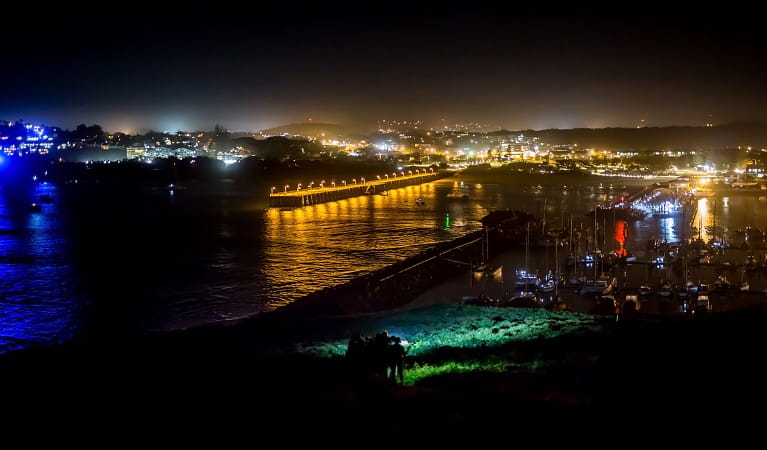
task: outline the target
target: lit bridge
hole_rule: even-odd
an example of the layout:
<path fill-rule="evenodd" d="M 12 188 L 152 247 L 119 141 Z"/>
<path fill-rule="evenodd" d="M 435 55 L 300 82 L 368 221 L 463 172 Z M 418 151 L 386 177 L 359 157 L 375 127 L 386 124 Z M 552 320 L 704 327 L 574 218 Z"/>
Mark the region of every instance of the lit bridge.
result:
<path fill-rule="evenodd" d="M 671 213 L 679 210 L 683 205 L 683 196 L 678 195 L 675 191 L 666 187 L 655 185 L 645 187 L 642 191 L 618 202 L 614 205 L 619 207 L 628 205 L 636 209 L 641 210 L 647 213 Z"/>
<path fill-rule="evenodd" d="M 306 188 L 293 190 L 287 190 L 283 192 L 272 192 L 269 197 L 269 206 L 274 207 L 300 207 L 335 201 L 367 194 L 375 194 L 390 189 L 425 183 L 450 175 L 448 172 L 427 173 L 392 177 L 339 186 Z"/>

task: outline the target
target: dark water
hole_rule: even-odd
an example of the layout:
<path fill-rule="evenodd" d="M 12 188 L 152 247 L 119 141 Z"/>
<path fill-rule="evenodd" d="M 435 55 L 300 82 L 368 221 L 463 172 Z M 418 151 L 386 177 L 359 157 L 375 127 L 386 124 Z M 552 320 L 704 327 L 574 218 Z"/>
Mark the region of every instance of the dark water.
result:
<path fill-rule="evenodd" d="M 528 184 L 511 185 L 467 183 L 459 189 L 471 195 L 469 200 L 447 199 L 446 195 L 453 189 L 454 179 L 389 191 L 389 196 L 365 196 L 298 209 L 265 209 L 263 192 L 233 184 L 191 184 L 172 193 L 165 187 L 100 183 L 56 186 L 38 183 L 0 192 L 0 351 L 69 340 L 76 335 L 94 333 L 134 334 L 152 330 L 175 329 L 244 317 L 275 308 L 315 290 L 344 281 L 412 255 L 429 246 L 481 228 L 478 220 L 494 209 L 521 209 L 537 215 L 545 210 L 549 222 L 568 224 L 572 214 L 576 226 L 590 227 L 583 213 L 594 205 L 636 188 L 619 179 L 583 178 L 569 186 L 548 184 L 540 177 L 541 188 Z M 765 222 L 767 218 L 759 213 L 760 198 L 755 196 L 732 196 L 717 201 L 717 223 L 728 228 Z M 673 216 L 632 223 L 628 247 L 641 256 L 645 244 L 650 237 L 675 242 L 681 233 L 681 217 Z M 28 205 L 43 195 L 53 196 L 54 203 L 43 204 L 42 212 L 31 212 Z M 704 222 L 713 215 L 713 206 L 703 209 Z M 424 206 L 415 202 L 423 197 Z"/>

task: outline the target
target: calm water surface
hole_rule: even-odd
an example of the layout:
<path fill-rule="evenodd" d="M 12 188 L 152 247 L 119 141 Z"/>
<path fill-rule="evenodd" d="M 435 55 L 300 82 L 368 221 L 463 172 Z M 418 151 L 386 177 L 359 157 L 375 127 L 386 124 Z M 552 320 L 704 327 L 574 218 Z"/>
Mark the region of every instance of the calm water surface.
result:
<path fill-rule="evenodd" d="M 471 196 L 469 200 L 447 199 L 446 195 L 454 189 L 455 178 L 389 191 L 388 195 L 365 196 L 298 209 L 264 208 L 264 193 L 230 183 L 191 184 L 170 193 L 166 187 L 100 183 L 56 186 L 40 182 L 19 188 L 0 187 L 0 351 L 69 340 L 78 334 L 99 333 L 134 334 L 152 330 L 175 329 L 244 317 L 276 308 L 318 289 L 334 285 L 412 255 L 425 248 L 481 228 L 479 219 L 494 209 L 521 209 L 537 215 L 545 211 L 548 221 L 568 225 L 572 214 L 575 225 L 591 226 L 582 214 L 596 204 L 637 189 L 621 179 L 584 178 L 569 186 L 546 184 L 543 176 L 540 186 L 466 183 L 458 188 Z M 767 223 L 767 213 L 760 213 L 763 196 L 732 196 L 701 201 L 701 217 L 695 220 L 733 228 Z M 653 217 L 630 225 L 629 249 L 641 255 L 648 238 L 677 241 L 682 231 L 681 216 Z M 43 205 L 43 212 L 31 212 L 28 205 L 42 195 L 50 195 L 55 201 Z"/>

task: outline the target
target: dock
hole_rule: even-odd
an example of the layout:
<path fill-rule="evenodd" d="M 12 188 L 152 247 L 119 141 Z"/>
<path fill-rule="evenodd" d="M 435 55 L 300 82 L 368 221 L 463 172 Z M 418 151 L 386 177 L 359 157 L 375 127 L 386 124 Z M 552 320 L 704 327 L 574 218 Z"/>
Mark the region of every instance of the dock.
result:
<path fill-rule="evenodd" d="M 450 173 L 442 171 L 392 177 L 338 186 L 339 185 L 329 187 L 325 186 L 290 190 L 283 192 L 272 192 L 269 197 L 269 207 L 300 207 L 313 205 L 326 202 L 331 202 L 353 197 L 369 194 L 377 194 L 387 190 L 430 182 L 450 175 Z"/>

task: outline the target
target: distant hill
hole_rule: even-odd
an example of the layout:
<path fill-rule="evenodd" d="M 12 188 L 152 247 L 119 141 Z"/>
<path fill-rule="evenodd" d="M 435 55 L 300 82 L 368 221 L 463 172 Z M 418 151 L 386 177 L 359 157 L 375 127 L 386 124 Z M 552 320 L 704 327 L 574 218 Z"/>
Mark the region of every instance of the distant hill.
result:
<path fill-rule="evenodd" d="M 719 149 L 728 147 L 751 146 L 758 148 L 767 148 L 767 123 L 734 123 L 711 127 L 676 126 L 670 127 L 614 128 L 590 129 L 586 128 L 568 129 L 526 130 L 510 131 L 506 133 L 540 137 L 542 141 L 551 144 L 577 144 L 584 147 L 617 148 L 641 150 L 670 149 Z M 505 129 L 492 134 L 504 134 Z"/>
<path fill-rule="evenodd" d="M 271 135 L 280 135 L 284 133 L 291 135 L 310 136 L 316 138 L 321 138 L 323 133 L 325 138 L 330 138 L 334 139 L 345 138 L 358 134 L 355 131 L 344 125 L 327 123 L 320 123 L 309 122 L 305 123 L 296 123 L 283 125 L 263 130 L 260 133 Z"/>

